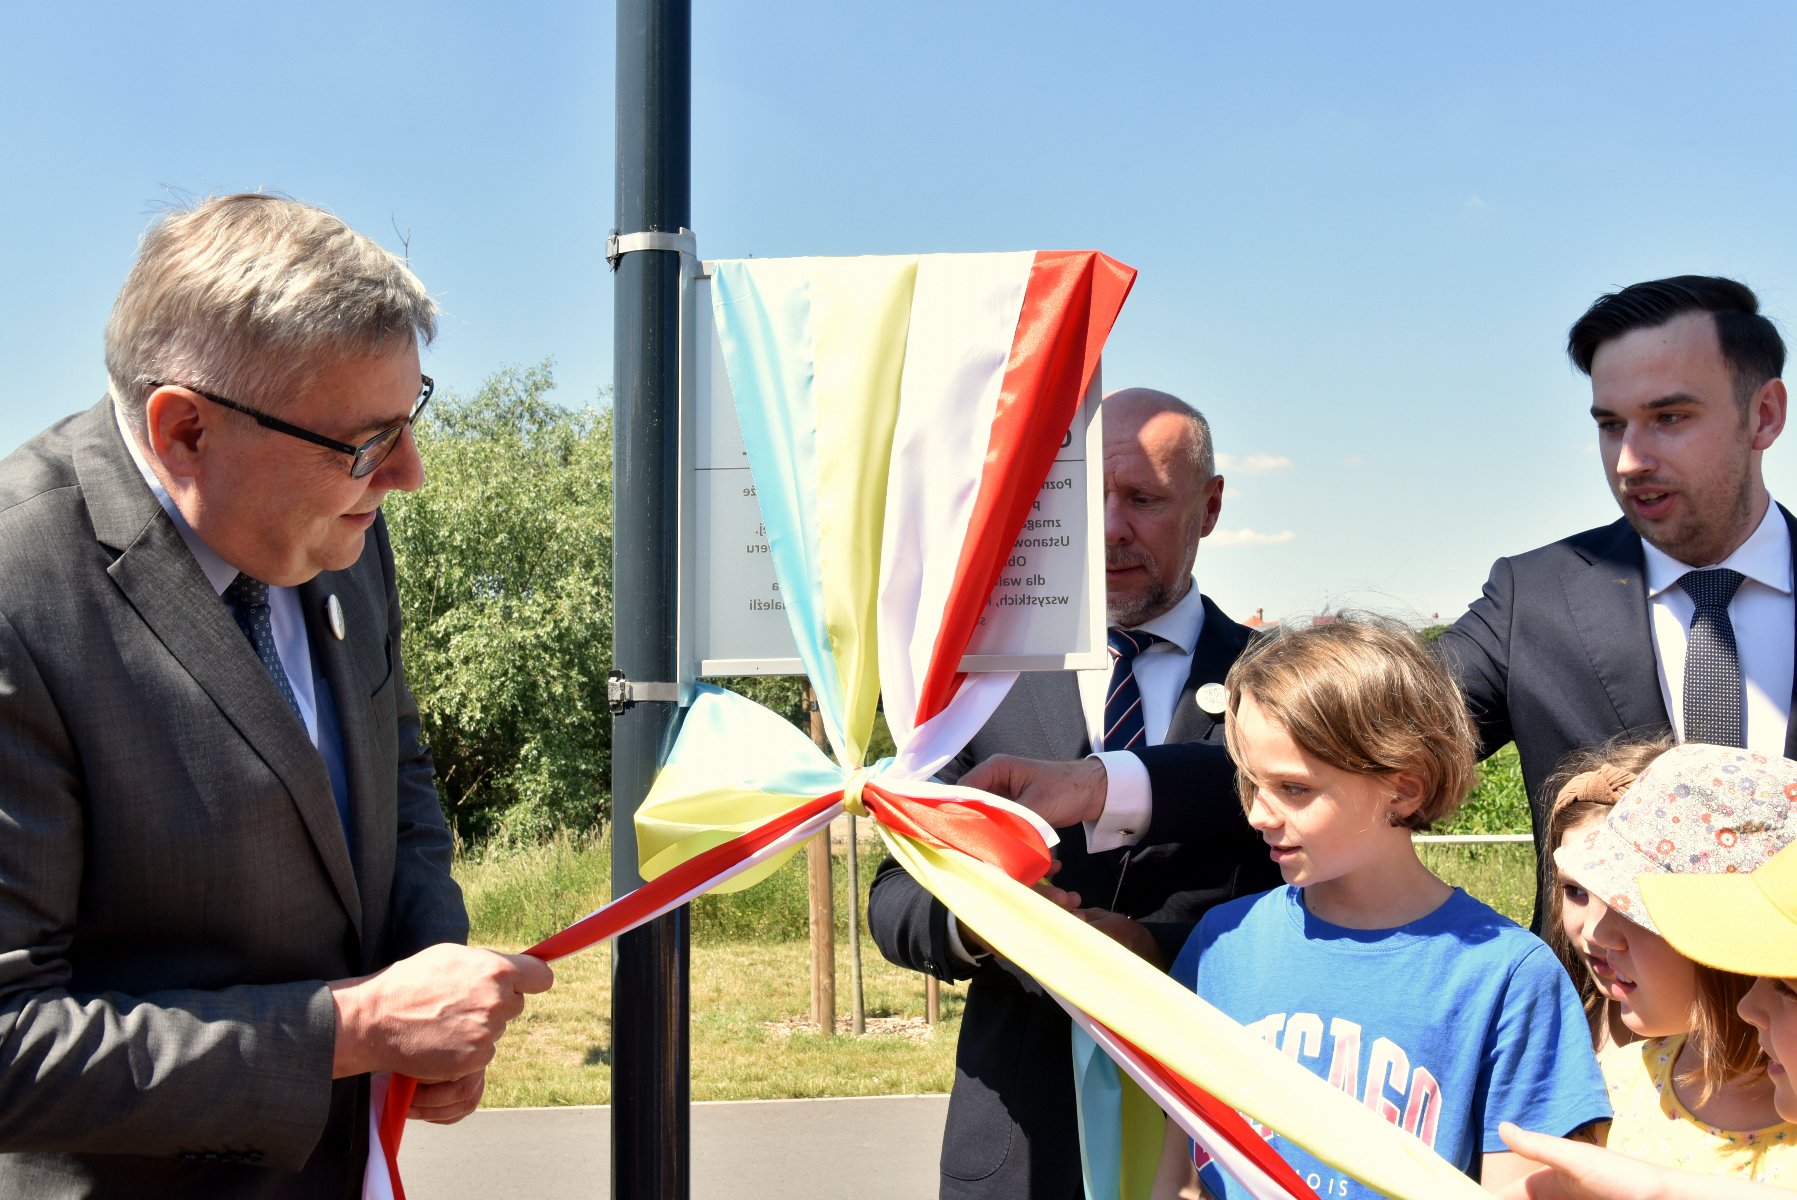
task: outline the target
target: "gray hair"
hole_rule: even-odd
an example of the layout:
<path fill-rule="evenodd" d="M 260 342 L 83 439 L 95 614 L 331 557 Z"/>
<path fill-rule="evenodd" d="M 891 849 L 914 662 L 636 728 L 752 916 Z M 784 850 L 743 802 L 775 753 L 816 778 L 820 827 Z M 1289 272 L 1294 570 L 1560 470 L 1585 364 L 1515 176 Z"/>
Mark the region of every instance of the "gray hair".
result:
<path fill-rule="evenodd" d="M 1193 426 L 1193 444 L 1192 463 L 1201 481 L 1209 481 L 1215 474 L 1215 459 L 1211 428 L 1207 419 L 1199 410 L 1181 401 L 1175 411 L 1188 418 Z"/>
<path fill-rule="evenodd" d="M 142 433 L 144 404 L 154 379 L 204 389 L 272 407 L 306 386 L 324 359 L 378 354 L 413 343 L 429 344 L 435 335 L 437 306 L 404 262 L 322 209 L 263 193 L 208 198 L 192 208 L 163 216 L 145 232 L 136 262 L 114 304 L 104 340 L 111 393 L 132 428 Z"/>

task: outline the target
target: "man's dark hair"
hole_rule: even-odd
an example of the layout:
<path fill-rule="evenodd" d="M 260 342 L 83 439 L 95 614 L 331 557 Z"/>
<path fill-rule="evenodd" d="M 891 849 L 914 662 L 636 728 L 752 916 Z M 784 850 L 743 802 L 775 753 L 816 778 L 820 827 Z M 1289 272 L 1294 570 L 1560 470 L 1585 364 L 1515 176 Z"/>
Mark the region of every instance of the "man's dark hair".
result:
<path fill-rule="evenodd" d="M 1659 327 L 1688 312 L 1706 311 L 1713 315 L 1722 356 L 1734 376 L 1738 403 L 1745 407 L 1764 382 L 1782 376 L 1786 348 L 1774 324 L 1759 313 L 1759 301 L 1750 287 L 1723 277 L 1685 275 L 1635 284 L 1599 298 L 1569 330 L 1567 353 L 1581 372 L 1589 376 L 1595 354 L 1602 344 L 1638 329 Z"/>

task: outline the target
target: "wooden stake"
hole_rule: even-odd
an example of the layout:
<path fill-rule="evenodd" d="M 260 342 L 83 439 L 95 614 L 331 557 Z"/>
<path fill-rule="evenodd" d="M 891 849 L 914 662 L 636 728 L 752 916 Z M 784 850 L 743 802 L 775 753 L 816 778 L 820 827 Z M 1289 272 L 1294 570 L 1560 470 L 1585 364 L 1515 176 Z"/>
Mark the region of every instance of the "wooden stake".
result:
<path fill-rule="evenodd" d="M 939 1004 L 940 982 L 935 976 L 925 976 L 925 987 L 926 1023 L 933 1026 L 939 1022 Z"/>
<path fill-rule="evenodd" d="M 856 816 L 849 814 L 846 822 L 848 831 L 847 854 L 850 906 L 848 917 L 848 930 L 851 959 L 851 1030 L 856 1037 L 865 1034 L 865 1003 L 859 914 L 861 906 L 858 863 L 858 833 Z"/>

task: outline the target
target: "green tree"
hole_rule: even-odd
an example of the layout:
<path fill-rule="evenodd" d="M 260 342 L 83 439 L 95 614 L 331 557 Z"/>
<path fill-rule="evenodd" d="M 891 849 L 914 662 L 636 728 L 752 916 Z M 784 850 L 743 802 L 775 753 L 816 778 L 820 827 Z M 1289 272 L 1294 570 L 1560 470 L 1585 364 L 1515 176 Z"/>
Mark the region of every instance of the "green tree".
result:
<path fill-rule="evenodd" d="M 1477 781 L 1465 804 L 1440 825 L 1434 832 L 1464 834 L 1526 833 L 1531 832 L 1532 818 L 1526 788 L 1523 781 L 1518 753 L 1513 743 L 1509 743 L 1479 764 Z"/>
<path fill-rule="evenodd" d="M 393 497 L 386 506 L 402 587 L 408 679 L 419 702 L 446 815 L 464 840 L 530 841 L 559 828 L 594 828 L 609 815 L 610 721 L 604 681 L 611 658 L 611 411 L 567 408 L 551 400 L 553 373 L 547 364 L 500 371 L 473 396 L 442 395 L 415 431 L 428 478 L 420 493 Z"/>

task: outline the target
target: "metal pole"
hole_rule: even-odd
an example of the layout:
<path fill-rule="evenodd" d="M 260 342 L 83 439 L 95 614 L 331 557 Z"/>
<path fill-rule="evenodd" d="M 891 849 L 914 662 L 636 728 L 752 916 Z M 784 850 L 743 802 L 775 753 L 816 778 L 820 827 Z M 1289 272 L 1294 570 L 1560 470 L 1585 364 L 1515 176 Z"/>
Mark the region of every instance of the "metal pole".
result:
<path fill-rule="evenodd" d="M 677 509 L 680 256 L 672 250 L 643 250 L 624 254 L 616 266 L 614 331 L 614 511 L 613 540 L 614 664 L 632 683 L 677 683 Z M 621 1200 L 686 1200 L 690 1192 L 688 924 L 685 908 L 617 940 L 613 960 L 612 1196 Z M 616 218 L 618 233 L 675 232 L 690 224 L 690 0 L 619 0 L 617 34 Z M 613 895 L 625 894 L 640 885 L 633 820 L 677 722 L 675 703 L 638 701 L 613 717 Z"/>
<path fill-rule="evenodd" d="M 835 1032 L 836 992 L 833 881 L 830 827 L 826 827 L 807 843 L 809 940 L 812 990 L 811 1018 L 823 1037 L 833 1037 Z M 803 694 L 809 716 L 809 732 L 814 742 L 826 755 L 831 751 L 815 692 L 808 681 Z"/>

